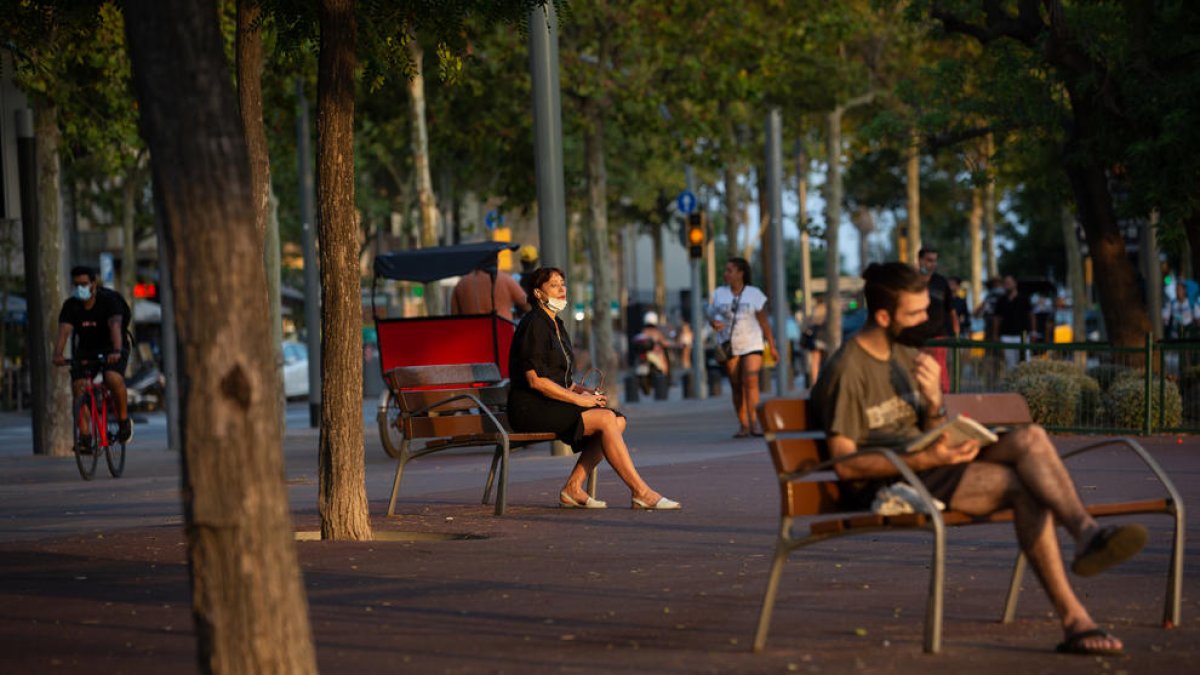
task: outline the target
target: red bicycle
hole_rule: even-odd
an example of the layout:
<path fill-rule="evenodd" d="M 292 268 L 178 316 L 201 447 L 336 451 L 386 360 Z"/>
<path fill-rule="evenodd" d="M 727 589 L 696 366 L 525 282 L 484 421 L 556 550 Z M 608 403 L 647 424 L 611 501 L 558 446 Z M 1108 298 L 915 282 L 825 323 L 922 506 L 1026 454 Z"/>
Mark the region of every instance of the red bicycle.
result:
<path fill-rule="evenodd" d="M 91 480 L 95 473 L 100 454 L 104 454 L 110 474 L 117 479 L 122 473 L 125 465 L 126 443 L 119 440 L 119 428 L 118 417 L 112 393 L 103 380 L 104 355 L 94 359 L 76 359 L 75 363 L 82 368 L 87 375 L 87 384 L 82 394 L 73 403 L 74 453 L 80 474 L 84 480 Z M 85 439 L 84 428 L 90 432 Z"/>

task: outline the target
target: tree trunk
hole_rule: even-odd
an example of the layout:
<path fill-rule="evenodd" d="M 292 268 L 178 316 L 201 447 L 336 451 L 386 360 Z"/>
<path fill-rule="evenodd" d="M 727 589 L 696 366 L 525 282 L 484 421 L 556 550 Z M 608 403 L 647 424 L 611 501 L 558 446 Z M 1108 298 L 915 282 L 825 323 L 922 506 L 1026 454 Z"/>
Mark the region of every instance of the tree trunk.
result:
<path fill-rule="evenodd" d="M 901 256 L 901 261 L 913 264 L 917 264 L 918 253 L 922 245 L 922 240 L 920 210 L 920 155 L 919 136 L 917 132 L 913 130 L 907 150 L 906 174 L 907 220 L 907 258 Z"/>
<path fill-rule="evenodd" d="M 1074 342 L 1086 342 L 1086 304 L 1085 283 L 1081 250 L 1075 229 L 1075 222 L 1074 215 L 1065 204 L 1061 209 L 1061 223 L 1067 258 L 1067 280 L 1072 300 L 1072 330 Z"/>
<path fill-rule="evenodd" d="M 250 187 L 254 211 L 254 228 L 264 262 L 267 280 L 266 290 L 271 326 L 273 372 L 279 394 L 275 398 L 276 410 L 272 416 L 283 424 L 285 405 L 282 382 L 282 333 L 279 288 L 279 258 L 277 220 L 275 224 L 275 251 L 268 247 L 267 223 L 271 214 L 270 165 L 263 113 L 262 79 L 263 61 L 262 28 L 258 24 L 261 19 L 261 6 L 259 0 L 237 0 L 236 74 L 239 109 L 246 139 L 250 170 Z"/>
<path fill-rule="evenodd" d="M 199 669 L 203 672 L 240 673 L 316 673 L 307 608 L 294 548 L 278 426 L 268 415 L 275 392 L 267 366 L 270 356 L 263 273 L 255 235 L 247 154 L 216 15 L 210 2 L 197 0 L 162 3 L 155 0 L 129 0 L 125 4 L 126 29 L 143 134 L 150 150 L 164 218 L 167 260 L 174 283 L 183 375 L 182 493 Z"/>
<path fill-rule="evenodd" d="M 318 68 L 317 135 L 318 213 L 322 291 L 322 401 L 319 448 L 320 508 L 322 539 L 368 540 L 372 538 L 365 488 L 365 465 L 362 417 L 361 285 L 358 267 L 357 225 L 355 220 L 353 130 L 355 105 L 356 29 L 353 0 L 322 0 L 319 7 L 320 41 Z"/>
<path fill-rule="evenodd" d="M 982 300 L 982 252 L 981 229 L 984 207 L 984 189 L 980 186 L 974 186 L 971 191 L 972 203 L 968 221 L 969 228 L 971 309 Z M 961 331 L 969 337 L 970 329 L 969 325 L 960 327 Z"/>
<path fill-rule="evenodd" d="M 727 220 L 727 229 L 726 258 L 737 257 L 739 233 L 741 229 L 740 190 L 737 181 L 738 177 L 736 161 L 737 142 L 736 131 L 733 124 L 733 118 L 726 105 L 721 104 L 724 123 L 724 135 L 730 145 L 733 152 L 729 153 L 723 164 L 724 204 Z"/>
<path fill-rule="evenodd" d="M 1183 225 L 1187 238 L 1189 249 L 1187 254 L 1190 261 L 1191 275 L 1195 275 L 1200 274 L 1200 212 L 1195 212 L 1190 216 L 1183 221 Z"/>
<path fill-rule="evenodd" d="M 826 300 L 827 312 L 825 325 L 829 352 L 835 351 L 842 344 L 842 309 L 840 299 L 839 233 L 841 220 L 841 204 L 843 197 L 841 166 L 841 121 L 844 108 L 836 107 L 826 115 L 827 132 L 826 137 L 827 178 L 825 188 L 826 210 L 826 271 L 827 287 Z"/>
<path fill-rule="evenodd" d="M 587 246 L 591 259 L 594 299 L 591 336 L 595 346 L 596 365 L 610 381 L 610 395 L 615 401 L 619 395 L 617 384 L 618 359 L 614 349 L 612 309 L 613 285 L 607 214 L 607 174 L 605 162 L 605 121 L 601 103 L 592 98 L 583 101 L 583 112 L 587 125 L 585 133 L 586 175 L 590 226 L 587 230 Z"/>
<path fill-rule="evenodd" d="M 42 287 L 40 291 L 45 335 L 49 338 L 58 334 L 58 310 L 65 300 L 64 287 L 68 275 L 62 264 L 64 243 L 61 204 L 61 169 L 60 154 L 61 136 L 58 126 L 57 107 L 38 108 L 35 118 L 35 132 L 38 161 L 38 216 L 40 232 L 40 246 L 37 256 Z M 69 375 L 65 369 L 51 367 L 40 373 L 31 373 L 32 377 L 42 378 L 41 392 L 44 397 L 44 411 L 42 436 L 44 453 L 51 456 L 68 456 L 72 454 L 73 434 L 71 415 L 65 412 L 71 410 L 72 398 Z"/>
<path fill-rule="evenodd" d="M 985 136 L 985 148 L 984 152 L 988 168 L 988 173 L 984 196 L 984 213 L 983 218 L 986 246 L 984 255 L 986 263 L 987 275 L 989 279 L 999 277 L 996 240 L 996 173 L 993 167 L 994 145 L 994 136 L 990 133 Z"/>
<path fill-rule="evenodd" d="M 813 305 L 811 296 L 812 276 L 809 226 L 810 222 L 807 212 L 809 157 L 803 141 L 798 140 L 796 146 L 796 160 L 798 213 L 801 263 L 800 268 L 800 287 L 802 291 L 802 313 L 806 320 L 810 315 Z"/>
<path fill-rule="evenodd" d="M 664 259 L 664 241 L 666 225 L 661 223 L 654 226 L 653 233 L 653 252 L 654 258 L 653 262 L 654 276 L 654 296 L 655 308 L 660 314 L 665 312 L 667 302 Z"/>
<path fill-rule="evenodd" d="M 439 228 L 437 202 L 432 186 L 426 118 L 425 88 L 423 76 L 423 50 L 417 39 L 413 36 L 405 46 L 414 69 L 413 77 L 409 81 L 411 134 L 414 174 L 416 179 L 421 227 L 421 247 L 437 247 L 439 240 Z M 443 302 L 436 283 L 426 284 L 425 303 L 429 315 L 443 314 Z"/>

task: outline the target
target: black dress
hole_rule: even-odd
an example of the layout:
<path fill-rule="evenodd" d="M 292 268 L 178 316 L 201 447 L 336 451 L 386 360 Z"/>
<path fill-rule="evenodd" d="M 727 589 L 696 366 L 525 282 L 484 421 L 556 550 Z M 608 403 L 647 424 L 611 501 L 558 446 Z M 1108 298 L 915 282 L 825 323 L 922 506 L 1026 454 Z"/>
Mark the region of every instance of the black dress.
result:
<path fill-rule="evenodd" d="M 561 321 L 535 305 L 534 310 L 525 315 L 517 326 L 511 347 L 509 367 L 510 387 L 508 402 L 508 419 L 513 430 L 520 432 L 551 432 L 577 452 L 581 451 L 580 443 L 584 433 L 582 414 L 587 408 L 547 397 L 531 388 L 524 373 L 533 369 L 539 376 L 553 381 L 569 389 L 572 384 L 573 352 L 568 334 Z"/>

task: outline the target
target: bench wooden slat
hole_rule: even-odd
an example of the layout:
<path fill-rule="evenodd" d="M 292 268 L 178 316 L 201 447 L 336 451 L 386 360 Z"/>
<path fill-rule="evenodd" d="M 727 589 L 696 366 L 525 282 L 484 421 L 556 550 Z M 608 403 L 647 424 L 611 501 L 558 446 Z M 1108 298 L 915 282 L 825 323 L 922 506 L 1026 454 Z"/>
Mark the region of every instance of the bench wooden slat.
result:
<path fill-rule="evenodd" d="M 476 363 L 472 364 L 459 364 L 398 367 L 384 373 L 385 379 L 394 392 L 401 390 L 426 387 L 453 385 L 469 385 L 475 383 L 483 383 L 492 384 L 501 382 L 503 378 L 497 365 L 493 363 Z"/>
<path fill-rule="evenodd" d="M 495 385 L 480 387 L 463 387 L 457 388 L 400 390 L 396 398 L 399 408 L 403 412 L 416 412 L 446 399 L 468 394 L 476 398 L 485 405 L 491 407 L 506 406 L 508 391 L 506 386 Z M 458 410 L 466 410 L 478 407 L 474 401 L 466 398 L 439 406 L 432 412 L 441 413 Z"/>

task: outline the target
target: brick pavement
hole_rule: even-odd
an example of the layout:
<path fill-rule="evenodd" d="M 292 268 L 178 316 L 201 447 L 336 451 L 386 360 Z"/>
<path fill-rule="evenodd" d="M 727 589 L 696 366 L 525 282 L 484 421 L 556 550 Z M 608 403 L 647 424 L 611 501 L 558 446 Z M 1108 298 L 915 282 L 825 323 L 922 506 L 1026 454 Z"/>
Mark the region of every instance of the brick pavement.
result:
<path fill-rule="evenodd" d="M 477 452 L 461 451 L 416 461 L 407 474 L 397 519 L 384 519 L 390 468 L 368 426 L 368 491 L 379 541 L 363 543 L 298 542 L 320 665 L 323 672 L 504 673 L 559 672 L 824 672 L 1129 673 L 1189 673 L 1200 656 L 1196 571 L 1185 579 L 1182 627 L 1168 631 L 1158 628 L 1168 550 L 1166 518 L 1145 518 L 1152 540 L 1141 556 L 1123 567 L 1077 584 L 1094 616 L 1125 639 L 1129 655 L 1111 660 L 1052 654 L 1059 635 L 1041 591 L 1028 579 L 1015 625 L 997 624 L 1015 550 L 1011 528 L 1001 525 L 953 530 L 949 537 L 945 653 L 932 657 L 920 653 L 928 538 L 917 533 L 856 537 L 815 546 L 787 568 L 767 653 L 749 653 L 777 521 L 774 477 L 760 440 L 729 440 L 734 425 L 726 401 L 643 403 L 630 407 L 630 441 L 641 471 L 658 490 L 685 503 L 683 512 L 569 511 L 554 508 L 556 493 L 571 461 L 528 450 L 515 456 L 507 517 L 495 518 L 478 502 L 487 460 Z M 0 672 L 162 672 L 190 671 L 194 652 L 183 541 L 168 460 L 132 465 L 129 479 L 81 484 L 70 461 L 25 458 L 0 462 L 0 473 L 21 473 L 0 492 L 0 513 L 11 513 L 23 500 L 42 505 L 40 494 L 71 494 L 70 512 L 44 507 L 39 537 L 6 537 L 0 547 Z M 302 430 L 287 437 L 288 472 L 297 531 L 316 530 L 314 434 Z M 1106 452 L 1084 461 L 1075 474 L 1085 498 L 1100 494 L 1134 498 L 1152 488 L 1120 456 Z M 1200 442 L 1157 436 L 1146 442 L 1191 503 L 1200 498 Z M 627 494 L 608 469 L 601 470 L 601 497 L 621 508 Z M 126 508 L 146 511 L 130 527 L 108 528 L 103 524 Z M 434 540 L 433 535 L 471 536 L 455 540 Z M 1196 561 L 1194 543 L 1185 559 Z"/>

